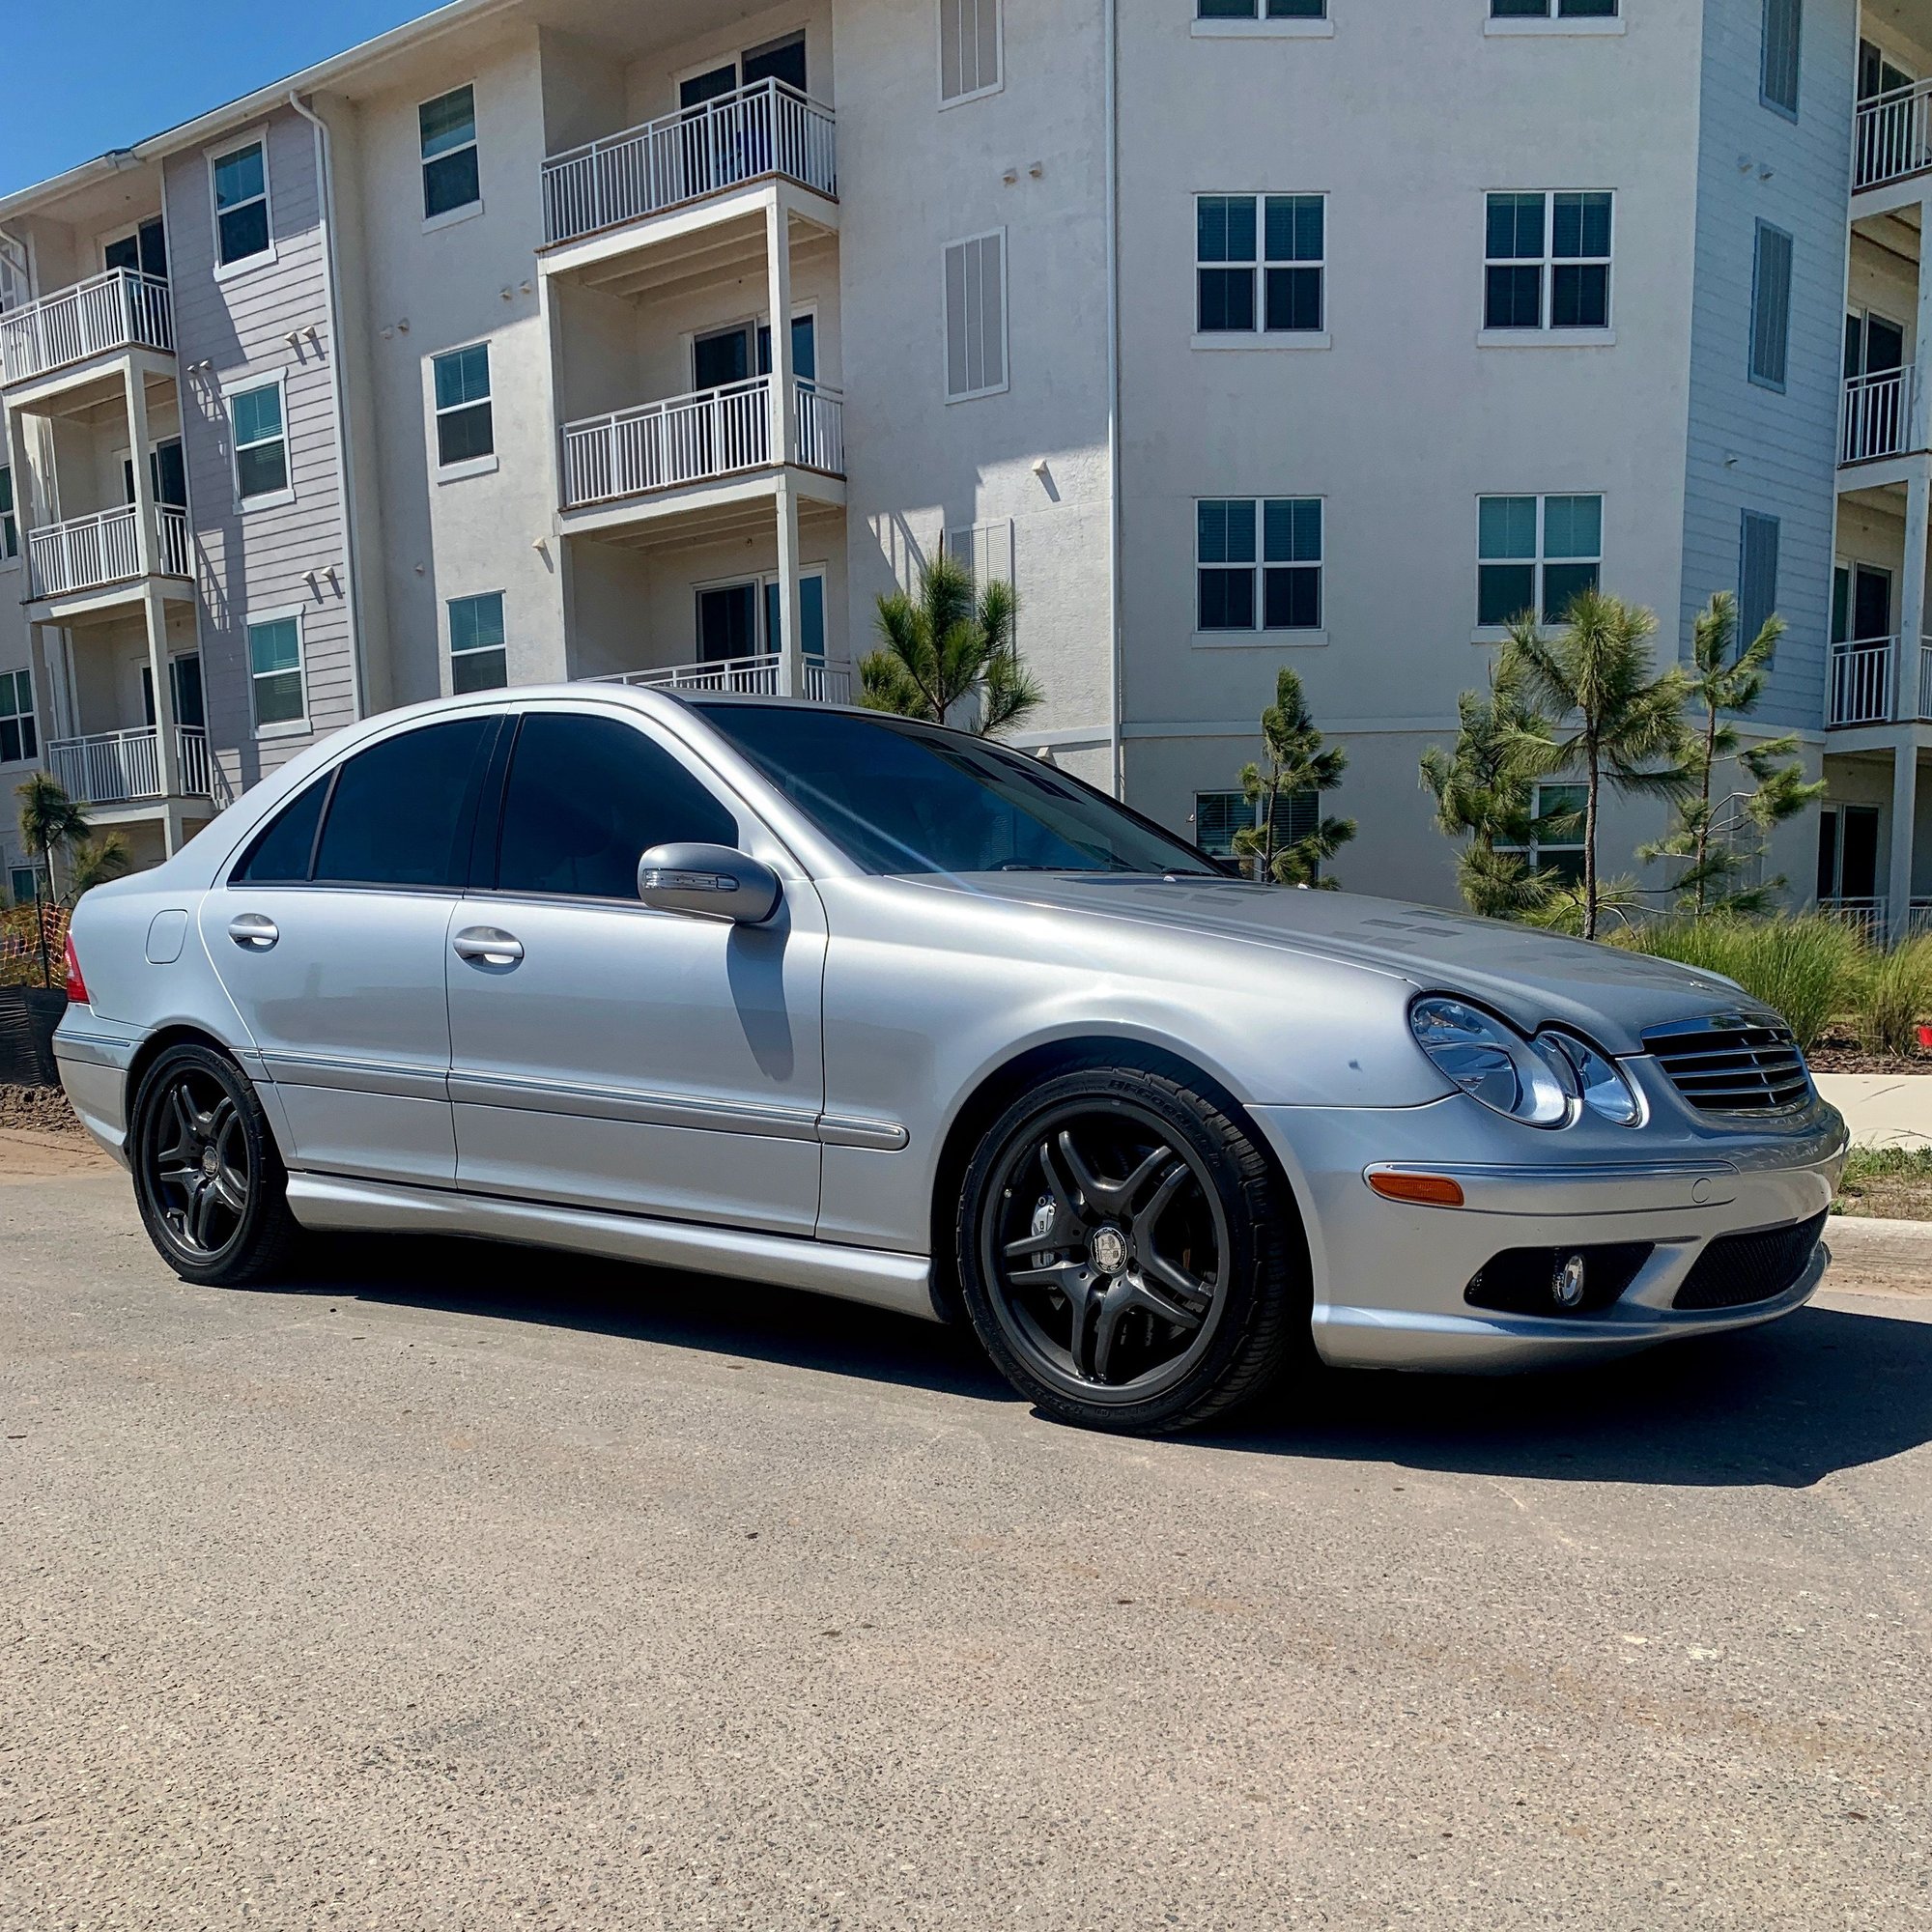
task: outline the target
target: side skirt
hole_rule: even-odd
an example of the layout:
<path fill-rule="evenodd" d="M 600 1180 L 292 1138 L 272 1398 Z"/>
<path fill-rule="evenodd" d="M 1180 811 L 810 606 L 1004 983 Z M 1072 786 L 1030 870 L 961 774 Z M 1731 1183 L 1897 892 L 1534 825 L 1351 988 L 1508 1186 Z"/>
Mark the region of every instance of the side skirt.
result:
<path fill-rule="evenodd" d="M 929 1321 L 939 1321 L 930 1291 L 930 1264 L 926 1258 L 696 1224 L 302 1173 L 291 1173 L 286 1190 L 290 1208 L 303 1227 L 319 1231 L 421 1233 L 483 1237 L 587 1253 L 617 1260 L 741 1278 L 826 1294 Z"/>

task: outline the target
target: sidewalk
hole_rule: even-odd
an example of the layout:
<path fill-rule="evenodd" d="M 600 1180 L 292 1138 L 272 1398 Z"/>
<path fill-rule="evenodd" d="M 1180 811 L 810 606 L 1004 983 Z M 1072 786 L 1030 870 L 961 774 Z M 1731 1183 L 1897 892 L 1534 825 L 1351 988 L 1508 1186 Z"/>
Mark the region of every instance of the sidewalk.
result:
<path fill-rule="evenodd" d="M 1820 1074 L 1814 1077 L 1821 1094 L 1844 1115 L 1857 1146 L 1916 1148 L 1932 1147 L 1932 1074 Z"/>

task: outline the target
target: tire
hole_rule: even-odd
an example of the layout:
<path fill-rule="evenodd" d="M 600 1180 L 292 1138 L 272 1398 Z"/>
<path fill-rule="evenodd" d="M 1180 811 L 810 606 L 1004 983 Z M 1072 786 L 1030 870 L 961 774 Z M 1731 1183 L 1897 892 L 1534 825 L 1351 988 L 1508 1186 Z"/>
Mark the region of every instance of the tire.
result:
<path fill-rule="evenodd" d="M 230 1287 L 270 1282 L 286 1274 L 300 1234 L 286 1202 L 287 1174 L 253 1086 L 228 1057 L 209 1047 L 185 1043 L 164 1051 L 143 1076 L 135 1100 L 129 1141 L 130 1161 L 141 1216 L 154 1246 L 181 1278 L 197 1285 Z"/>
<path fill-rule="evenodd" d="M 957 1225 L 957 1265 L 967 1315 L 992 1361 L 1021 1394 L 1057 1418 L 1091 1428 L 1158 1435 L 1192 1428 L 1260 1397 L 1290 1368 L 1312 1361 L 1311 1298 L 1295 1208 L 1277 1174 L 1245 1131 L 1216 1102 L 1179 1081 L 1147 1070 L 1111 1065 L 1065 1073 L 1027 1093 L 988 1128 L 966 1172 Z"/>

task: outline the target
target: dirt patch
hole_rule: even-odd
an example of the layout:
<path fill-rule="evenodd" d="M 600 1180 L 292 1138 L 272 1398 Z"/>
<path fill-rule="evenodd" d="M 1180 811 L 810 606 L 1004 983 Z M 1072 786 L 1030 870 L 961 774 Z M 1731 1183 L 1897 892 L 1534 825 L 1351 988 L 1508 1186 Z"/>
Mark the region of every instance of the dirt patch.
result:
<path fill-rule="evenodd" d="M 38 1136 L 69 1137 L 86 1143 L 87 1135 L 73 1112 L 63 1090 L 59 1088 L 0 1086 L 0 1128 L 16 1130 Z"/>
<path fill-rule="evenodd" d="M 1828 1291 L 1922 1296 L 1932 1295 L 1932 1226 L 1908 1221 L 1833 1216 L 1824 1236 L 1833 1258 L 1824 1285 Z"/>
<path fill-rule="evenodd" d="M 1904 1055 L 1866 1052 L 1851 1035 L 1833 1031 L 1822 1036 L 1806 1053 L 1807 1062 L 1813 1073 L 1895 1075 L 1932 1073 L 1932 1056 L 1921 1052 Z"/>

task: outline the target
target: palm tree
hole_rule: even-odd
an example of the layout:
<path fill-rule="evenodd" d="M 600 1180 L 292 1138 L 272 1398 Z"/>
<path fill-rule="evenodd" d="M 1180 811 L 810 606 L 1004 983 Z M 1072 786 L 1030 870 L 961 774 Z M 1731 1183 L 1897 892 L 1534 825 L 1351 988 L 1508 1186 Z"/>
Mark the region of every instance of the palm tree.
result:
<path fill-rule="evenodd" d="M 1681 799 L 1695 785 L 1694 752 L 1682 717 L 1690 686 L 1677 667 L 1656 672 L 1651 645 L 1658 624 L 1653 612 L 1594 588 L 1575 598 L 1561 630 L 1547 636 L 1527 613 L 1512 622 L 1503 652 L 1506 677 L 1518 681 L 1526 701 L 1560 724 L 1525 727 L 1514 735 L 1525 761 L 1580 775 L 1584 786 L 1582 937 L 1596 938 L 1601 905 L 1598 872 L 1599 829 L 1605 785 L 1622 794 Z"/>
<path fill-rule="evenodd" d="M 870 708 L 943 724 L 970 698 L 979 699 L 971 729 L 987 736 L 1023 723 L 1045 700 L 1042 689 L 1019 662 L 1012 639 L 1018 602 L 1011 586 L 995 579 L 977 589 L 969 570 L 944 553 L 923 566 L 917 592 L 897 591 L 877 598 L 876 627 L 883 645 L 860 663 L 861 702 Z"/>
<path fill-rule="evenodd" d="M 1356 835 L 1354 821 L 1319 815 L 1319 798 L 1339 785 L 1349 761 L 1340 747 L 1324 747 L 1322 734 L 1315 725 L 1296 673 L 1285 665 L 1278 669 L 1275 701 L 1263 713 L 1260 724 L 1267 764 L 1247 763 L 1239 774 L 1242 790 L 1250 805 L 1260 807 L 1259 823 L 1236 832 L 1233 844 L 1237 854 L 1259 859 L 1262 879 L 1289 885 L 1335 884 L 1321 879 L 1320 867 Z M 1293 839 L 1281 820 L 1282 803 L 1310 795 L 1317 800 L 1318 813 L 1314 826 Z"/>
<path fill-rule="evenodd" d="M 1681 858 L 1690 862 L 1675 883 L 1680 910 L 1702 916 L 1714 903 L 1733 912 L 1764 911 L 1783 881 L 1775 879 L 1745 893 L 1727 890 L 1732 876 L 1747 862 L 1728 844 L 1712 801 L 1715 772 L 1722 761 L 1734 758 L 1757 783 L 1744 802 L 1742 814 L 1762 836 L 1823 795 L 1826 784 L 1804 782 L 1796 733 L 1744 747 L 1739 729 L 1721 714 L 1744 715 L 1755 707 L 1770 675 L 1773 654 L 1785 627 L 1777 616 L 1769 617 L 1755 638 L 1732 658 L 1737 630 L 1737 603 L 1731 592 L 1718 592 L 1693 622 L 1691 667 L 1687 678 L 1689 697 L 1703 707 L 1703 724 L 1696 735 L 1693 756 L 1698 794 L 1682 805 L 1678 826 L 1666 838 L 1640 849 L 1639 858 Z"/>
<path fill-rule="evenodd" d="M 125 837 L 117 830 L 96 838 L 84 839 L 73 846 L 70 856 L 69 902 L 72 903 L 95 886 L 124 875 L 131 868 L 131 855 Z"/>
<path fill-rule="evenodd" d="M 48 903 L 58 902 L 53 861 L 55 846 L 84 840 L 92 830 L 85 811 L 49 774 L 34 773 L 17 787 L 19 827 L 27 848 L 41 857 L 45 876 L 45 898 Z M 40 931 L 43 984 L 51 985 L 51 969 L 46 948 L 44 921 L 37 917 Z"/>

